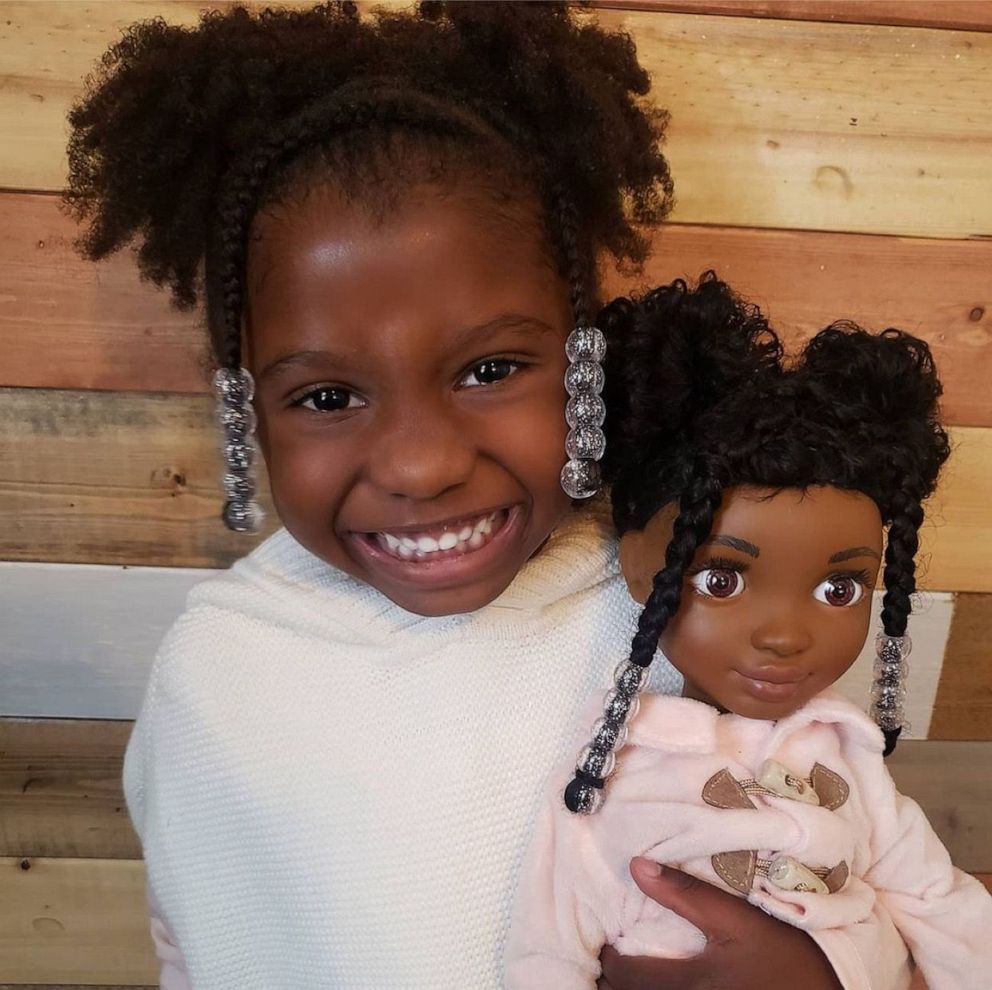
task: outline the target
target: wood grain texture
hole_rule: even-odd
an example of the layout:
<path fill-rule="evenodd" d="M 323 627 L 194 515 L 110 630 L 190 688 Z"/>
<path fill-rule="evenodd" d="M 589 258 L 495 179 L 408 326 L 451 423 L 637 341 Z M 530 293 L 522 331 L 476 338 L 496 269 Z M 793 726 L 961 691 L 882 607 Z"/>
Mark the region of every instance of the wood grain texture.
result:
<path fill-rule="evenodd" d="M 220 470 L 211 401 L 202 397 L 0 388 L 0 559 L 222 568 L 245 553 L 276 526 L 263 474 L 259 486 L 269 513 L 268 529 L 258 538 L 229 533 L 218 520 L 223 498 L 218 489 Z M 921 534 L 922 588 L 956 591 L 992 592 L 992 573 L 985 562 L 992 556 L 992 528 L 988 524 L 987 492 L 992 490 L 992 429 L 956 428 L 951 433 L 956 448 Z"/>
<path fill-rule="evenodd" d="M 201 567 L 224 567 L 260 541 L 228 532 L 219 519 L 223 501 L 219 486 L 221 472 L 211 399 L 201 397 L 14 389 L 0 391 L 0 559 Z M 268 533 L 277 525 L 270 510 Z M 267 493 L 263 470 L 260 488 Z"/>
<path fill-rule="evenodd" d="M 100 720 L 36 720 L 0 719 L 0 798 L 8 823 L 0 823 L 0 857 L 74 857 L 127 860 L 140 858 L 140 848 L 128 822 L 119 773 L 132 723 Z M 888 765 L 901 791 L 919 801 L 957 865 L 972 872 L 992 872 L 992 848 L 987 840 L 992 831 L 992 742 L 948 742 L 928 740 L 902 740 Z"/>
<path fill-rule="evenodd" d="M 992 739 L 992 599 L 981 595 L 959 595 L 956 601 L 941 679 L 939 683 L 930 728 L 930 737 L 940 739 Z"/>
<path fill-rule="evenodd" d="M 593 6 L 644 11 L 661 11 L 762 18 L 791 19 L 866 24 L 947 28 L 987 31 L 992 30 L 992 5 L 986 0 L 593 0 Z"/>
<path fill-rule="evenodd" d="M 0 981 L 9 983 L 145 985 L 157 983 L 158 972 L 149 931 L 145 903 L 143 862 L 135 860 L 0 858 L 0 928 L 3 950 L 0 954 Z"/>
<path fill-rule="evenodd" d="M 684 222 L 956 237 L 992 234 L 992 173 L 986 166 L 992 134 L 992 102 L 985 97 L 992 65 L 992 38 L 982 33 L 602 9 L 594 13 L 606 26 L 629 29 L 655 82 L 655 99 L 673 112 L 669 152 L 679 189 L 675 218 Z M 0 166 L 0 187 L 56 190 L 64 185 L 64 115 L 85 74 L 128 21 L 161 13 L 171 20 L 190 23 L 195 5 L 157 1 L 146 3 L 7 3 L 5 27 L 0 27 L 0 69 L 10 81 L 0 94 L 0 127 L 9 137 L 8 152 Z"/>
<path fill-rule="evenodd" d="M 124 751 L 134 723 L 129 721 L 50 719 L 32 720 L 0 719 L 0 806 L 5 810 L 0 819 L 0 856 L 21 857 L 61 857 L 141 859 L 141 848 L 126 809 L 121 781 Z"/>
<path fill-rule="evenodd" d="M 683 276 L 695 277 L 710 267 L 764 307 L 792 347 L 832 320 L 844 316 L 876 329 L 895 324 L 928 340 L 934 350 L 945 386 L 943 416 L 952 425 L 992 426 L 992 392 L 984 385 L 992 360 L 992 241 L 960 241 L 672 224 L 655 235 L 654 253 L 641 276 L 631 281 L 611 272 L 604 287 L 606 296 Z M 54 196 L 0 193 L 0 212 L 8 235 L 0 241 L 0 349 L 0 385 L 20 387 L 204 393 L 208 387 L 206 339 L 196 314 L 173 311 L 164 292 L 139 280 L 130 254 L 123 253 L 97 265 L 84 261 L 73 252 L 74 224 L 58 210 Z"/>

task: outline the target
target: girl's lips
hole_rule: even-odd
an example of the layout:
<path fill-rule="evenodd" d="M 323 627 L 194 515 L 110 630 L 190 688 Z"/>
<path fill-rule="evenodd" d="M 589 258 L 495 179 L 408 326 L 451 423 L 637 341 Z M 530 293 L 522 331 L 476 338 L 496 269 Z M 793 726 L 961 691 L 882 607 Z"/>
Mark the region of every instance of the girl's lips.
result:
<path fill-rule="evenodd" d="M 352 555 L 367 568 L 401 583 L 419 588 L 442 587 L 469 583 L 484 574 L 522 530 L 524 517 L 522 506 L 515 505 L 496 512 L 497 520 L 492 527 L 492 533 L 481 547 L 476 548 L 462 544 L 457 549 L 440 550 L 410 559 L 405 559 L 383 547 L 378 536 L 373 534 L 349 533 L 344 540 Z"/>

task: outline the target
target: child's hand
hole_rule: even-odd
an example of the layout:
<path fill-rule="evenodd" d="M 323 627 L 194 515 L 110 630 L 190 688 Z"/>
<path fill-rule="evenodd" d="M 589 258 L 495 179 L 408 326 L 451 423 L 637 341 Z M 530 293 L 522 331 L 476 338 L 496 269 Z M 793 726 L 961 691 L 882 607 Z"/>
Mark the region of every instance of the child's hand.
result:
<path fill-rule="evenodd" d="M 704 988 L 731 987 L 740 990 L 793 990 L 800 985 L 805 990 L 841 990 L 841 985 L 818 946 L 805 932 L 774 919 L 746 901 L 670 867 L 657 874 L 657 864 L 639 858 L 632 861 L 631 873 L 643 893 L 695 924 L 708 938 L 707 948 L 698 956 L 680 960 L 622 956 L 608 945 L 601 954 L 602 973 L 598 990 L 700 990 Z"/>

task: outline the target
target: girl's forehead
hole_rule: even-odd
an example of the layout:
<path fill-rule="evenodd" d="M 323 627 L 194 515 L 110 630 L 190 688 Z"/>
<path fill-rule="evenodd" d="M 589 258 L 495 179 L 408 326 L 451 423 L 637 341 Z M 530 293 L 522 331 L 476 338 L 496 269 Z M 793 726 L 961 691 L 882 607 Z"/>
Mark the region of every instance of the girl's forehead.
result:
<path fill-rule="evenodd" d="M 554 326 L 567 327 L 570 318 L 567 288 L 554 267 L 535 207 L 515 206 L 506 210 L 470 191 L 432 195 L 427 189 L 403 198 L 389 217 L 377 217 L 358 203 L 349 203 L 330 186 L 261 213 L 253 226 L 248 258 L 246 319 L 250 348 L 262 352 L 334 332 L 338 329 L 432 322 L 439 326 L 478 321 L 506 312 L 530 315 Z"/>

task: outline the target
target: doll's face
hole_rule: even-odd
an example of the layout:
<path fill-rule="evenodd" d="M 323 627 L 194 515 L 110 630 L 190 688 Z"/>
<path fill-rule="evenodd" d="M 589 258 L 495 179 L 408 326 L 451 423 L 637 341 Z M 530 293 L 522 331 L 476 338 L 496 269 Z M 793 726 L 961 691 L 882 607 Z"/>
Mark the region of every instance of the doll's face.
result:
<path fill-rule="evenodd" d="M 795 710 L 838 679 L 856 659 L 864 643 L 871 619 L 872 589 L 877 578 L 882 547 L 882 524 L 876 504 L 865 495 L 832 487 L 774 490 L 740 485 L 726 490 L 708 541 L 698 551 L 686 577 L 680 608 L 660 639 L 664 654 L 685 678 L 684 694 L 749 718 L 778 719 Z M 672 504 L 655 515 L 643 531 L 627 533 L 621 541 L 621 564 L 633 597 L 644 603 L 664 558 L 677 508 Z"/>
<path fill-rule="evenodd" d="M 319 188 L 256 218 L 248 265 L 247 361 L 255 377 L 260 439 L 280 520 L 310 552 L 375 588 L 412 613 L 436 615 L 473 611 L 499 596 L 569 508 L 558 479 L 564 459 L 564 342 L 572 324 L 567 289 L 550 264 L 537 222 L 503 223 L 474 195 L 411 194 L 381 223 L 327 187 Z"/>

